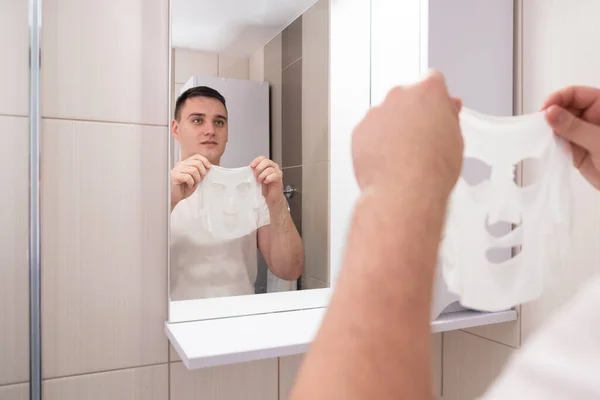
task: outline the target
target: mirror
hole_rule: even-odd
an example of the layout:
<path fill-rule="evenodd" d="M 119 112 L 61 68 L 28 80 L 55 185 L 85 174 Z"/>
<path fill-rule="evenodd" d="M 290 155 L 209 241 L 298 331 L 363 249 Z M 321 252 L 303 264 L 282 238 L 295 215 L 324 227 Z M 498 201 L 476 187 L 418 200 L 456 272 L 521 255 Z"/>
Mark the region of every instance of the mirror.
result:
<path fill-rule="evenodd" d="M 236 299 L 244 303 L 281 301 L 272 295 L 328 288 L 330 283 L 328 218 L 329 199 L 329 0 L 309 0 L 249 2 L 200 0 L 195 2 L 171 0 L 171 55 L 170 194 L 170 263 L 169 268 L 170 320 L 203 319 L 193 312 L 187 317 L 172 317 L 183 307 L 196 310 Z M 261 312 L 251 308 L 229 312 L 228 316 Z M 217 310 L 212 316 L 223 317 Z"/>

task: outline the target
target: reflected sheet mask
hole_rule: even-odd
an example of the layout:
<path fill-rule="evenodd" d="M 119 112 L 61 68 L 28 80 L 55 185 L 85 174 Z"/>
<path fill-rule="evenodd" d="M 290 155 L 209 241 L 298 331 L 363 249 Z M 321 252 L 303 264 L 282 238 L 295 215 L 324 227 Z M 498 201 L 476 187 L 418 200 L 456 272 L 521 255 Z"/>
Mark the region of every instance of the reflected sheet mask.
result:
<path fill-rule="evenodd" d="M 259 228 L 259 210 L 265 201 L 262 192 L 262 186 L 253 175 L 253 170 L 249 167 L 230 169 L 213 165 L 198 187 L 199 203 L 205 214 L 206 229 L 217 239 L 233 239 L 250 234 Z"/>
<path fill-rule="evenodd" d="M 485 311 L 503 310 L 539 297 L 542 291 L 544 279 L 555 263 L 563 257 L 569 246 L 571 209 L 570 202 L 569 173 L 572 167 L 572 157 L 569 145 L 555 135 L 547 123 L 543 112 L 515 117 L 491 117 L 463 108 L 459 117 L 465 146 L 463 175 L 458 181 L 450 197 L 444 235 L 441 248 L 444 279 L 450 292 L 456 294 L 464 307 Z M 520 187 L 515 182 L 516 168 L 522 161 L 528 175 L 535 169 L 535 179 Z M 472 171 L 487 172 L 477 177 L 466 177 L 468 165 L 475 166 Z M 499 223 L 504 223 L 505 229 L 500 233 L 491 229 Z"/>

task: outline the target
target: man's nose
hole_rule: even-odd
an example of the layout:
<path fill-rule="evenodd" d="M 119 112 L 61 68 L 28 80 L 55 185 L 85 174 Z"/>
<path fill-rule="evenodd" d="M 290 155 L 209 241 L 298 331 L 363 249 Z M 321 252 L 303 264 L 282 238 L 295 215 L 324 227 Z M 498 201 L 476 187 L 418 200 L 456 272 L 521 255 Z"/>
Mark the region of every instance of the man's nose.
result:
<path fill-rule="evenodd" d="M 208 125 L 203 129 L 202 134 L 205 136 L 213 136 L 215 135 L 215 131 L 213 126 L 212 125 Z"/>

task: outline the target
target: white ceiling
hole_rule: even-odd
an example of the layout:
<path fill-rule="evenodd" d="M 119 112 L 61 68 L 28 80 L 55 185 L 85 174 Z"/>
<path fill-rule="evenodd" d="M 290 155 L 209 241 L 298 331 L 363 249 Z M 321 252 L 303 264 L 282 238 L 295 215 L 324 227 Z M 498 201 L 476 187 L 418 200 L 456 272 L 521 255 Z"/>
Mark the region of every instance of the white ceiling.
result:
<path fill-rule="evenodd" d="M 243 57 L 248 57 L 274 37 L 310 7 L 317 0 L 171 0 L 172 47 L 179 47 Z"/>

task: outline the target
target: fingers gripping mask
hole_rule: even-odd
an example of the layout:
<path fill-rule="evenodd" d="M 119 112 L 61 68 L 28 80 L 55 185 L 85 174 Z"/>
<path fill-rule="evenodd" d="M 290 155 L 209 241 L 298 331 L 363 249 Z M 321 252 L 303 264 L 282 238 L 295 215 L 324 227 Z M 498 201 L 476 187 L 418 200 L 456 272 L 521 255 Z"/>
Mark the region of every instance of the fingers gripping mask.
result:
<path fill-rule="evenodd" d="M 571 212 L 570 205 L 569 173 L 572 165 L 570 146 L 554 135 L 542 112 L 518 117 L 491 117 L 463 108 L 459 117 L 464 141 L 464 169 L 450 197 L 444 236 L 441 248 L 444 278 L 450 292 L 458 295 L 463 306 L 477 310 L 494 311 L 505 309 L 535 299 L 541 294 L 545 277 L 559 257 L 563 257 L 569 245 Z M 535 179 L 530 184 L 519 187 L 515 182 L 516 167 L 521 161 L 529 174 L 534 167 Z M 486 176 L 468 177 L 465 173 L 470 164 L 477 164 L 477 171 L 487 171 Z M 500 234 L 492 229 L 502 223 L 507 228 Z"/>
<path fill-rule="evenodd" d="M 200 202 L 205 214 L 206 229 L 217 239 L 233 239 L 247 235 L 259 228 L 259 209 L 264 201 L 261 185 L 257 181 L 250 167 L 227 169 L 213 165 L 198 188 L 200 196 Z"/>

